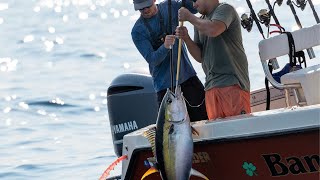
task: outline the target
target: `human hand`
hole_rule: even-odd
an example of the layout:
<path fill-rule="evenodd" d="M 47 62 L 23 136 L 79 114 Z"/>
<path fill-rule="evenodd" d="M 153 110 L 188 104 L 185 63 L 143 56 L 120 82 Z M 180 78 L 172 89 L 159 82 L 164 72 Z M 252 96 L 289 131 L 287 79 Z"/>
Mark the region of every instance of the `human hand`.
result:
<path fill-rule="evenodd" d="M 184 26 L 178 26 L 175 31 L 175 35 L 179 38 L 182 38 L 180 39 L 185 40 L 187 38 L 189 38 L 189 36 L 187 28 Z"/>
<path fill-rule="evenodd" d="M 189 19 L 191 15 L 192 17 L 192 14 L 187 8 L 181 7 L 178 12 L 178 17 L 179 21 L 188 21 Z"/>
<path fill-rule="evenodd" d="M 175 35 L 166 35 L 164 44 L 165 48 L 170 49 L 171 49 L 172 45 L 173 46 L 175 42 Z"/>

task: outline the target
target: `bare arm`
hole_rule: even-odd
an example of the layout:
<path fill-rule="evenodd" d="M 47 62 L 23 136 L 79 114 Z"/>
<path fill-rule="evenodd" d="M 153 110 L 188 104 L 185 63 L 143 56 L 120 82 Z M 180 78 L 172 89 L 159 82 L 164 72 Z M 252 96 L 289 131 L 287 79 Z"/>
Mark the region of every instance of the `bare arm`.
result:
<path fill-rule="evenodd" d="M 186 27 L 182 26 L 183 27 L 177 27 L 176 30 L 176 36 L 182 39 L 185 43 L 188 49 L 188 50 L 192 56 L 197 62 L 201 63 L 202 61 L 202 57 L 201 53 L 202 53 L 200 48 L 190 37 L 188 33 L 188 31 Z"/>
<path fill-rule="evenodd" d="M 194 15 L 187 9 L 182 7 L 182 8 L 179 9 L 179 20 L 182 21 L 188 21 L 195 26 L 195 28 L 201 32 L 203 34 L 210 37 L 216 37 L 223 33 L 226 29 L 226 25 L 222 22 L 217 20 L 205 20 L 198 17 Z"/>

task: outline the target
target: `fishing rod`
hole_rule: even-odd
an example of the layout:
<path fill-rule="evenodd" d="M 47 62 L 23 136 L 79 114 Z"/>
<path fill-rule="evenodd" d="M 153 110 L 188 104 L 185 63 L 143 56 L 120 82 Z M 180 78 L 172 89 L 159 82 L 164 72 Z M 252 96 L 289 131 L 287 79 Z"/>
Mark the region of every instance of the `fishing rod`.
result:
<path fill-rule="evenodd" d="M 268 27 L 267 37 L 269 37 L 269 34 L 270 26 L 276 26 L 279 30 L 280 31 L 274 31 L 271 33 L 276 32 L 282 33 L 286 30 L 280 25 L 280 23 L 277 17 L 274 12 L 274 3 L 273 8 L 269 0 L 265 0 L 266 4 L 267 3 L 269 11 L 266 9 L 262 9 L 258 12 L 258 16 L 260 21 L 260 23 L 264 24 L 267 28 Z M 271 18 L 272 17 L 275 23 L 275 25 L 274 24 L 270 24 Z"/>
<path fill-rule="evenodd" d="M 170 68 L 171 90 L 172 92 L 174 89 L 174 75 L 173 66 L 174 68 L 173 59 L 173 55 L 172 44 L 170 47 Z M 168 29 L 170 34 L 174 34 L 172 32 L 172 4 L 171 0 L 168 0 L 168 21 L 169 29 Z"/>
<path fill-rule="evenodd" d="M 265 0 L 266 4 L 267 3 L 269 10 L 269 12 L 277 25 L 280 25 L 280 23 L 277 17 L 274 12 L 274 9 L 271 5 L 270 1 L 269 0 Z"/>
<path fill-rule="evenodd" d="M 268 8 L 270 10 L 265 9 L 261 9 L 257 14 L 259 19 L 256 20 L 259 21 L 255 23 L 257 24 L 259 22 L 269 28 L 268 29 L 267 37 L 269 37 L 269 32 L 270 26 L 275 26 L 279 28 L 279 32 L 281 33 L 286 30 L 281 26 L 279 21 L 276 15 L 275 14 L 273 9 L 274 9 L 271 5 L 270 1 L 269 0 L 265 0 L 266 4 L 267 2 Z M 270 24 L 271 18 L 271 17 L 273 18 L 276 24 L 277 25 Z M 250 9 L 250 11 L 252 6 L 251 4 L 251 8 L 249 4 L 248 5 Z M 251 15 L 252 14 L 255 13 L 251 11 Z M 253 17 L 254 19 L 256 18 L 254 17 Z"/>
<path fill-rule="evenodd" d="M 296 4 L 294 4 L 302 10 L 302 11 L 304 10 L 307 3 L 308 2 L 312 10 L 312 11 L 317 23 L 320 23 L 319 17 L 314 7 L 312 0 L 306 0 L 308 1 L 304 0 L 296 0 Z"/>
<path fill-rule="evenodd" d="M 246 0 L 248 6 L 250 10 L 250 14 L 249 16 L 245 13 L 241 15 L 241 24 L 249 33 L 251 30 L 253 25 L 253 21 L 254 21 L 259 31 L 263 38 L 264 39 L 266 39 L 264 35 L 263 29 L 262 28 L 260 24 L 260 22 L 253 8 L 250 0 Z M 271 63 L 274 70 L 278 69 L 279 67 L 277 60 L 274 58 L 275 59 L 270 59 L 269 62 Z"/>
<path fill-rule="evenodd" d="M 263 38 L 264 40 L 265 38 L 264 33 L 258 19 L 254 10 L 250 1 L 251 0 L 246 0 L 248 6 L 250 10 L 250 16 L 249 16 L 245 13 L 241 15 L 241 24 L 245 30 L 246 29 L 249 33 L 251 30 L 253 25 L 253 21 L 255 21 L 255 23 L 259 31 Z"/>
<path fill-rule="evenodd" d="M 180 71 L 180 67 L 181 55 L 182 39 L 180 37 L 178 47 L 178 56 L 177 65 L 176 80 L 176 88 L 178 87 L 178 83 Z M 186 0 L 182 0 L 182 2 L 181 7 L 185 7 Z M 180 25 L 178 26 L 182 27 L 184 22 L 182 21 L 180 21 Z"/>
<path fill-rule="evenodd" d="M 293 1 L 289 0 L 287 2 L 287 4 L 290 8 L 294 16 L 297 26 L 301 29 L 302 27 L 301 23 L 298 17 L 292 2 Z M 279 6 L 281 6 L 283 0 L 278 0 L 282 2 L 280 4 L 278 3 Z"/>
<path fill-rule="evenodd" d="M 308 0 L 308 2 L 312 10 L 312 11 L 317 23 L 320 23 L 320 20 L 318 15 L 316 11 L 315 10 L 312 0 Z"/>
<path fill-rule="evenodd" d="M 296 23 L 300 30 L 302 27 L 302 25 L 293 5 L 293 2 L 291 0 L 287 0 L 287 4 L 290 8 L 292 13 L 294 16 Z M 309 58 L 311 59 L 315 58 L 315 54 L 312 48 L 308 48 L 307 51 Z M 281 6 L 283 1 L 284 0 L 277 0 L 274 2 L 278 4 L 278 6 Z M 304 6 L 302 6 L 304 5 L 299 6 L 304 9 L 305 4 Z"/>
<path fill-rule="evenodd" d="M 253 25 L 253 21 L 255 21 L 256 27 L 257 25 L 259 31 L 263 38 L 264 39 L 266 39 L 263 32 L 262 28 L 254 10 L 250 1 L 251 0 L 246 0 L 248 6 L 250 10 L 250 16 L 249 16 L 246 14 L 242 14 L 241 17 L 241 24 L 249 33 L 251 30 Z M 270 91 L 268 79 L 265 76 L 265 81 L 266 93 L 267 97 L 265 98 L 267 99 L 266 106 L 266 110 L 270 110 Z M 269 68 L 270 74 L 273 68 L 275 70 L 279 68 L 278 62 L 277 62 L 276 58 L 272 58 L 274 59 L 270 59 L 268 65 L 269 63 Z"/>
<path fill-rule="evenodd" d="M 297 4 L 294 4 L 303 11 L 305 7 L 307 2 L 309 2 L 311 8 L 314 16 L 316 20 L 317 23 L 320 23 L 320 22 L 317 12 L 315 10 L 312 0 L 304 1 L 306 0 L 296 0 Z M 287 3 L 287 5 L 289 5 L 291 9 L 291 10 L 295 16 L 296 21 L 299 27 L 302 28 L 301 24 L 299 20 L 297 15 L 296 14 L 295 9 L 293 5 L 294 3 L 290 0 L 288 0 Z M 307 49 L 308 54 L 310 59 L 312 59 L 316 57 L 314 52 L 312 48 L 308 48 L 310 49 Z M 300 23 L 300 25 L 298 24 Z"/>

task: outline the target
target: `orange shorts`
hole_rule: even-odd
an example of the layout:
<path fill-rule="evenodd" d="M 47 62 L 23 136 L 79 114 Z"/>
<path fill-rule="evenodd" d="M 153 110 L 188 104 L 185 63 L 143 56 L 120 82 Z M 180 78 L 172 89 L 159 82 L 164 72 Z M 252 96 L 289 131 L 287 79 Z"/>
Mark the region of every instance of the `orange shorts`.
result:
<path fill-rule="evenodd" d="M 232 85 L 234 86 L 230 86 L 221 88 L 212 88 L 207 91 L 206 90 L 205 96 L 206 108 L 209 120 L 213 120 L 218 118 L 222 118 L 230 116 L 238 115 L 242 114 L 251 113 L 250 102 L 250 92 L 245 91 L 241 89 L 238 85 Z"/>

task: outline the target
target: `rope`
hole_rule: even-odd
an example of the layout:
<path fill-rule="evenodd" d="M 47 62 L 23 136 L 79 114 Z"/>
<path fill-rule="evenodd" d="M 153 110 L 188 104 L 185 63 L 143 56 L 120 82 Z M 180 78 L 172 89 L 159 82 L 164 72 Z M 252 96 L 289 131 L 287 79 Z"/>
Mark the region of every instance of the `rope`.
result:
<path fill-rule="evenodd" d="M 204 103 L 205 99 L 204 97 L 202 101 L 199 105 L 191 105 L 188 100 L 184 97 L 183 96 L 184 99 L 190 107 L 194 108 L 198 108 L 199 107 Z"/>
<path fill-rule="evenodd" d="M 111 170 L 114 170 L 114 167 L 119 163 L 125 159 L 129 158 L 126 156 L 128 155 L 124 155 L 118 158 L 110 165 L 109 166 L 104 172 L 99 179 L 100 180 L 106 180 L 106 179 L 110 174 Z"/>

